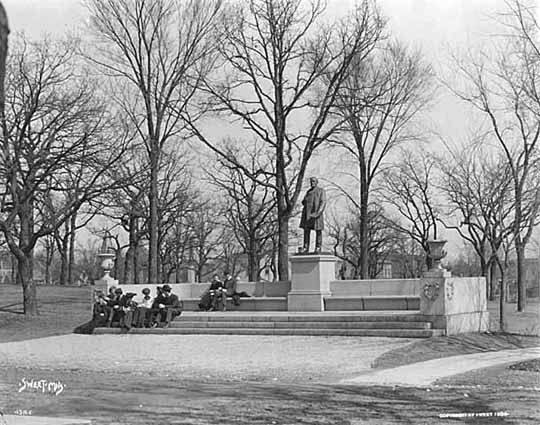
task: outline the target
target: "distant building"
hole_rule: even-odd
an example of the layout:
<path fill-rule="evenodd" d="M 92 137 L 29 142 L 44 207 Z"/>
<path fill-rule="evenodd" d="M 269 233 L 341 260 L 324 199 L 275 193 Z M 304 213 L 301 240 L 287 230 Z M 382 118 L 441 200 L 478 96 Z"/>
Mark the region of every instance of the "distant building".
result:
<path fill-rule="evenodd" d="M 524 275 L 523 278 L 525 282 L 526 290 L 526 294 L 528 298 L 535 298 L 540 296 L 540 256 L 535 258 L 525 258 L 523 266 Z M 507 297 L 509 301 L 514 301 L 517 297 L 517 286 L 516 277 L 517 273 L 515 261 L 510 261 L 509 268 L 505 275 L 505 280 L 507 283 Z M 497 269 L 497 282 L 500 278 L 500 275 Z M 495 290 L 498 294 L 498 284 Z"/>
<path fill-rule="evenodd" d="M 377 266 L 377 270 L 376 279 L 393 279 L 416 278 L 421 276 L 426 267 L 425 259 L 425 255 L 410 255 L 397 252 L 392 252 L 386 256 L 383 262 L 379 263 Z"/>
<path fill-rule="evenodd" d="M 0 250 L 0 284 L 16 284 L 16 268 L 17 263 L 14 257 L 6 248 Z M 34 282 L 38 285 L 45 284 L 44 272 L 44 268 L 42 264 L 38 259 L 34 259 L 34 265 L 33 276 Z"/>
<path fill-rule="evenodd" d="M 9 251 L 5 249 L 0 249 L 0 284 L 14 284 L 15 282 L 13 281 L 15 276 L 14 269 L 16 263 L 13 260 L 13 258 Z"/>

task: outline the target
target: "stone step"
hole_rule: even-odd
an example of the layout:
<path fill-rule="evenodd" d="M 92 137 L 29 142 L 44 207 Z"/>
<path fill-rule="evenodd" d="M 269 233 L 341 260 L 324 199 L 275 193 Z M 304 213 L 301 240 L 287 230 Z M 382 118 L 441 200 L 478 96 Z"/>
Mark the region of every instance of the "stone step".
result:
<path fill-rule="evenodd" d="M 259 321 L 255 322 L 241 321 L 175 321 L 170 324 L 170 328 L 224 328 L 233 329 L 237 328 L 298 329 L 431 329 L 431 322 L 392 322 L 388 321 L 384 322 L 362 321 L 349 322 L 311 321 L 294 321 L 290 322 L 280 321 Z"/>
<path fill-rule="evenodd" d="M 186 335 L 205 334 L 228 335 L 272 335 L 276 336 L 280 335 L 287 336 L 340 336 L 373 337 L 412 338 L 428 338 L 434 336 L 443 335 L 444 331 L 436 329 L 276 329 L 254 328 L 173 328 L 168 328 L 142 329 L 137 328 L 131 329 L 128 333 L 132 334 L 167 335 Z M 96 328 L 94 334 L 119 334 L 123 331 L 117 328 Z"/>
<path fill-rule="evenodd" d="M 419 311 L 401 312 L 403 311 L 373 312 L 306 312 L 190 312 L 186 311 L 180 316 L 175 319 L 175 322 L 184 321 L 204 321 L 249 322 L 316 322 L 426 322 L 425 318 Z"/>

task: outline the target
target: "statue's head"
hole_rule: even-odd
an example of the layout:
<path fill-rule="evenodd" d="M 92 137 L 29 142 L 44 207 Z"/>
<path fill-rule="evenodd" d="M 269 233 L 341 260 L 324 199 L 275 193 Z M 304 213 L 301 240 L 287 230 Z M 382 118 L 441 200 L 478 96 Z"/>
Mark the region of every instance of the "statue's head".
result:
<path fill-rule="evenodd" d="M 312 177 L 308 180 L 310 181 L 310 185 L 312 188 L 316 187 L 318 183 L 318 179 L 316 177 Z"/>

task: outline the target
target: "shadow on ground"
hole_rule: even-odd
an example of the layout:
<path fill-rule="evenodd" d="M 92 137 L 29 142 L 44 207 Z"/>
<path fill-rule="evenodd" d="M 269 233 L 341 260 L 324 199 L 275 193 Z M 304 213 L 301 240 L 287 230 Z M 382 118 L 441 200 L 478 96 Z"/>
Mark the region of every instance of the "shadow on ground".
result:
<path fill-rule="evenodd" d="M 538 424 L 540 393 L 499 389 L 480 389 L 466 390 L 462 388 L 442 387 L 429 389 L 370 387 L 354 387 L 330 385 L 287 385 L 276 383 L 189 381 L 153 376 L 142 377 L 129 374 L 94 374 L 75 372 L 63 372 L 60 377 L 66 386 L 64 392 L 57 396 L 37 391 L 18 392 L 18 382 L 22 377 L 38 379 L 59 380 L 58 371 L 11 370 L 0 375 L 0 406 L 8 413 L 21 409 L 32 410 L 33 415 L 62 417 L 69 416 L 92 420 L 92 424 L 240 424 L 244 425 L 271 424 L 334 424 L 345 425 L 368 424 L 453 424 L 457 423 L 508 424 Z M 449 413 L 491 412 L 508 411 L 509 417 L 442 419 L 439 415 Z"/>

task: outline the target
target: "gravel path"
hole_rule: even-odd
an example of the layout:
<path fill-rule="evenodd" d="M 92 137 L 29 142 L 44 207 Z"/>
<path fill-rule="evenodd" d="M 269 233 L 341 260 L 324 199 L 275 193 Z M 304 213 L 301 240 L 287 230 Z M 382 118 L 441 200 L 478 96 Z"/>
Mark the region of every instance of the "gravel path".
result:
<path fill-rule="evenodd" d="M 378 338 L 271 336 L 187 335 L 80 335 L 71 334 L 61 336 L 0 344 L 0 367 L 14 367 L 56 370 L 81 370 L 90 371 L 150 374 L 160 376 L 176 376 L 186 379 L 205 379 L 295 382 L 335 382 L 341 379 L 353 377 L 369 369 L 373 360 L 386 351 L 404 346 L 413 340 L 408 339 Z"/>
<path fill-rule="evenodd" d="M 345 379 L 341 383 L 356 385 L 397 385 L 418 387 L 431 385 L 437 380 L 483 368 L 525 360 L 540 358 L 540 347 L 535 348 L 529 348 L 470 354 L 436 359 L 393 368 L 374 371 L 366 371 L 361 375 L 351 379 Z"/>

